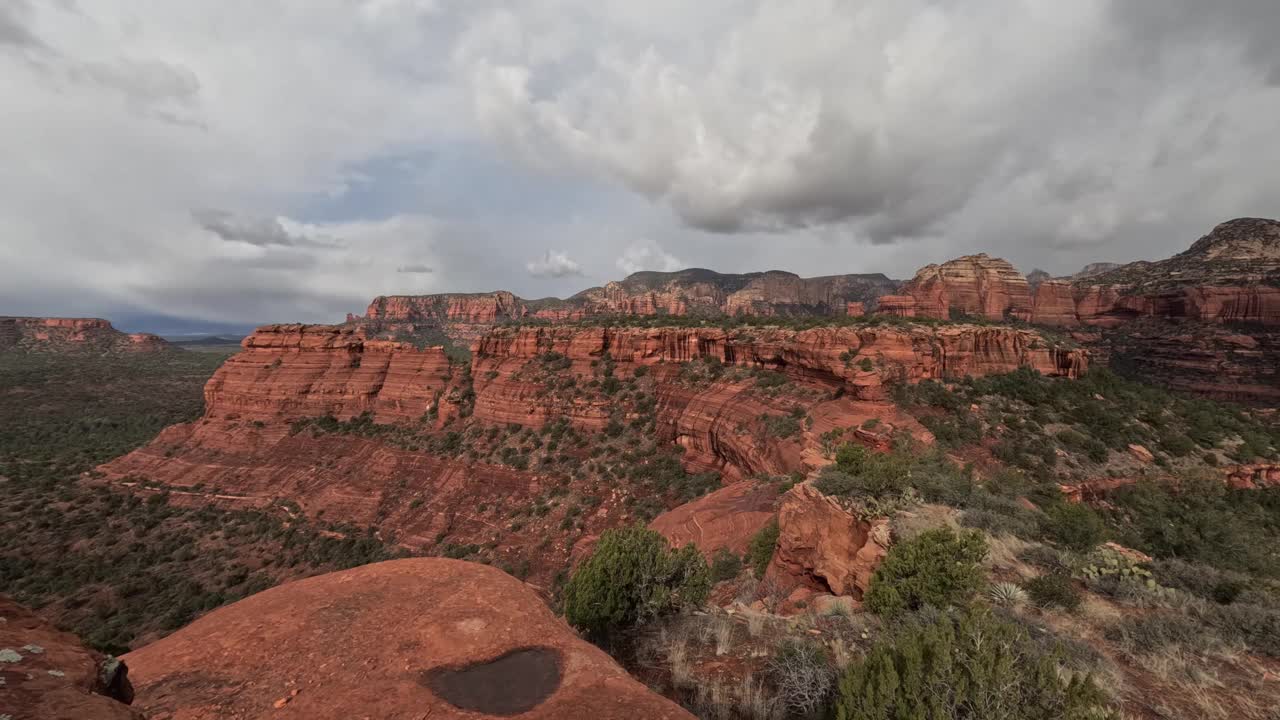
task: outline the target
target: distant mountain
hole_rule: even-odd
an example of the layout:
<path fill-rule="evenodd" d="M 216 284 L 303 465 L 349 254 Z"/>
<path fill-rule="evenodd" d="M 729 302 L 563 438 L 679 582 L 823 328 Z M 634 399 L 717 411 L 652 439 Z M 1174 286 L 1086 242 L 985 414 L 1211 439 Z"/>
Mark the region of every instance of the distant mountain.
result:
<path fill-rule="evenodd" d="M 127 332 L 145 332 L 169 338 L 197 338 L 209 336 L 216 336 L 230 338 L 241 338 L 251 333 L 257 324 L 229 323 L 151 313 L 133 312 L 111 313 L 109 318 L 115 326 Z"/>

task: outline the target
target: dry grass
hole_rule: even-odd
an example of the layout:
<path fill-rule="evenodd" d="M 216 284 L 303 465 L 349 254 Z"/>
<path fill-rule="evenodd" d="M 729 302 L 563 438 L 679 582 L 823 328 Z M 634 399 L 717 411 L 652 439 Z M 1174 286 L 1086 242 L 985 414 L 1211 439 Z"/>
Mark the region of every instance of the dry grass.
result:
<path fill-rule="evenodd" d="M 994 536 L 987 534 L 988 553 L 985 562 L 986 570 L 1004 574 L 1014 574 L 1020 579 L 1027 579 L 1038 574 L 1037 570 L 1019 558 L 1029 548 L 1040 544 L 1026 541 L 1011 535 L 1003 535 Z"/>
<path fill-rule="evenodd" d="M 717 616 L 714 625 L 714 633 L 715 651 L 717 656 L 727 655 L 732 647 L 736 628 L 736 624 L 729 618 L 722 616 Z"/>
<path fill-rule="evenodd" d="M 671 677 L 672 684 L 679 689 L 686 689 L 693 686 L 696 682 L 689 659 L 688 644 L 686 640 L 673 641 L 668 647 L 666 658 Z"/>

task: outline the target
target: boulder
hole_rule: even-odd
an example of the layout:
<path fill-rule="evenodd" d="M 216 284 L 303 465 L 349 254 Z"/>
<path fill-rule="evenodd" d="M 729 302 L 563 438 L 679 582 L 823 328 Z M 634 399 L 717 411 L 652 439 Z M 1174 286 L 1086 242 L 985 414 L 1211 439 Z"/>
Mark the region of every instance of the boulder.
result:
<path fill-rule="evenodd" d="M 380 563 L 289 583 L 216 610 L 175 633 L 127 655 L 137 690 L 136 704 L 150 716 L 187 720 L 256 719 L 346 720 L 353 718 L 457 720 L 518 714 L 526 720 L 692 719 L 691 715 L 632 679 L 605 652 L 582 640 L 524 584 L 492 567 L 438 558 L 417 558 Z"/>
<path fill-rule="evenodd" d="M 28 718 L 43 720 L 142 720 L 142 715 L 128 706 L 134 695 L 125 664 L 86 648 L 74 635 L 56 630 L 37 615 L 7 598 L 0 595 L 0 717 L 11 717 L 17 720 Z"/>
<path fill-rule="evenodd" d="M 1144 446 L 1139 444 L 1128 444 L 1128 452 L 1136 459 L 1144 463 L 1149 464 L 1155 461 L 1155 458 L 1151 451 Z"/>
<path fill-rule="evenodd" d="M 775 555 L 766 574 L 783 585 L 807 585 L 817 590 L 840 596 L 848 596 L 860 601 L 870 582 L 871 577 L 887 553 L 890 541 L 888 518 L 859 519 L 840 506 L 838 502 L 807 483 L 795 486 L 784 496 L 779 512 L 779 537 Z"/>
<path fill-rule="evenodd" d="M 718 550 L 725 549 L 739 555 L 746 554 L 752 537 L 773 518 L 778 495 L 773 487 L 753 480 L 744 480 L 722 488 L 710 494 L 661 514 L 650 523 L 649 527 L 663 535 L 674 548 L 692 544 L 709 558 Z"/>

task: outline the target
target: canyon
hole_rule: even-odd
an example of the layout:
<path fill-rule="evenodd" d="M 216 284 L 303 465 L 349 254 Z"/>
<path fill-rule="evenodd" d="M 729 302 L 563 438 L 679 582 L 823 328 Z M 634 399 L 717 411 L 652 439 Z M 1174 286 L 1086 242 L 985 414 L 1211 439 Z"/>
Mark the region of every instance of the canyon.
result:
<path fill-rule="evenodd" d="M 415 549 L 486 548 L 494 562 L 520 568 L 530 582 L 546 589 L 601 531 L 679 507 L 683 497 L 644 489 L 647 469 L 666 456 L 679 471 L 728 485 L 751 477 L 809 473 L 822 464 L 833 434 L 874 446 L 898 428 L 928 443 L 930 433 L 887 401 L 889 385 L 1004 373 L 1025 366 L 1050 376 L 1077 377 L 1089 367 L 1085 351 L 1052 344 L 1033 330 L 972 325 L 831 327 L 809 329 L 619 328 L 568 325 L 495 328 L 475 342 L 470 364 L 452 363 L 440 348 L 369 338 L 358 327 L 275 325 L 260 327 L 206 384 L 204 417 L 165 429 L 153 442 L 97 468 L 97 481 L 124 485 L 146 493 L 164 493 L 172 504 L 268 508 L 369 530 L 385 541 Z M 644 514 L 635 505 L 637 497 L 658 504 Z M 545 515 L 527 515 L 530 507 L 546 507 Z M 873 419 L 880 424 L 873 432 L 862 427 Z M 571 505 L 566 498 L 592 498 Z"/>

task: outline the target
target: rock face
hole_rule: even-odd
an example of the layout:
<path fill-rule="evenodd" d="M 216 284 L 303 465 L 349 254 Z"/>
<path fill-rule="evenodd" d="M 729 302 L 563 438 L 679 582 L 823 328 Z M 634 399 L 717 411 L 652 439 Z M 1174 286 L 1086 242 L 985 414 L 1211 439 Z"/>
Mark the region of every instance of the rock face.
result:
<path fill-rule="evenodd" d="M 868 587 L 873 573 L 887 553 L 889 542 L 889 526 L 887 517 L 867 521 L 856 518 L 832 499 L 806 483 L 792 488 L 783 498 L 778 516 L 779 534 L 778 545 L 767 575 L 794 586 L 798 579 L 815 589 L 837 595 L 848 595 L 859 601 Z"/>
<path fill-rule="evenodd" d="M 914 297 L 917 315 L 946 320 L 954 315 L 978 317 L 996 321 L 1010 319 L 1029 321 L 1032 315 L 1032 301 L 1028 280 L 1006 260 L 979 254 L 959 258 L 939 265 L 929 265 L 919 270 L 914 278 L 903 286 L 899 294 Z"/>
<path fill-rule="evenodd" d="M 1074 326 L 1080 324 L 1077 315 L 1073 289 L 1070 283 L 1061 280 L 1045 279 L 1037 285 L 1034 293 L 1031 320 L 1034 324 L 1054 326 Z"/>
<path fill-rule="evenodd" d="M 142 720 L 142 715 L 129 707 L 133 694 L 127 665 L 85 648 L 75 636 L 55 629 L 33 613 L 0 595 L 0 713 L 17 720 L 27 718 L 46 720 Z"/>
<path fill-rule="evenodd" d="M 1084 324 L 1110 326 L 1141 318 L 1153 318 L 1200 321 L 1210 323 L 1241 323 L 1268 326 L 1280 325 L 1280 221 L 1244 218 L 1223 223 L 1184 252 L 1163 261 L 1134 263 L 1085 277 L 1075 283 L 1078 316 Z"/>
<path fill-rule="evenodd" d="M 107 320 L 95 318 L 56 318 L 0 317 L 0 351 L 15 349 L 30 351 L 121 353 L 154 352 L 172 349 L 171 345 L 158 336 L 147 333 L 126 334 L 115 329 Z"/>
<path fill-rule="evenodd" d="M 526 585 L 492 567 L 443 559 L 408 559 L 375 564 L 286 584 L 217 610 L 175 633 L 125 656 L 133 672 L 139 708 L 154 716 L 196 720 L 232 718 L 305 718 L 309 720 L 343 720 L 366 717 L 396 720 L 471 718 L 521 713 L 521 718 L 603 720 L 642 717 L 658 720 L 692 719 L 691 715 L 632 679 L 604 652 L 578 638 Z"/>
<path fill-rule="evenodd" d="M 474 341 L 499 322 L 529 318 L 557 322 L 577 320 L 590 316 L 623 315 L 651 316 L 656 315 L 846 315 L 855 304 L 874 305 L 877 296 L 893 291 L 897 283 L 880 274 L 850 275 L 804 278 L 788 272 L 773 271 L 740 275 L 724 274 L 702 269 L 692 269 L 675 272 L 639 272 L 619 281 L 586 290 L 565 300 L 556 299 L 526 300 L 507 292 L 376 297 L 362 318 L 350 317 L 348 321 L 363 326 L 373 334 L 412 335 L 436 329 L 462 345 Z"/>
<path fill-rule="evenodd" d="M 1087 369 L 1087 354 L 1083 351 L 1053 346 L 1033 330 L 957 324 L 939 327 L 822 327 L 806 330 L 752 328 L 745 330 L 697 328 L 520 327 L 495 329 L 473 347 L 475 375 L 501 374 L 513 363 L 523 363 L 547 352 L 556 352 L 583 366 L 608 354 L 624 375 L 638 367 L 712 359 L 724 365 L 773 369 L 795 378 L 822 381 L 842 385 L 858 399 L 874 400 L 886 397 L 885 381 L 911 382 L 1007 372 L 1028 366 L 1048 376 L 1076 377 Z M 477 392 L 483 394 L 482 381 L 477 379 Z"/>
<path fill-rule="evenodd" d="M 1136 376 L 1159 382 L 1167 387 L 1215 399 L 1257 405 L 1280 406 L 1280 329 L 1226 327 L 1214 324 L 1182 323 L 1149 320 L 1129 323 L 1107 331 L 1090 345 L 1109 355 L 1109 363 Z"/>
<path fill-rule="evenodd" d="M 663 535 L 674 548 L 692 544 L 709 558 L 722 548 L 739 555 L 746 554 L 752 537 L 774 518 L 778 496 L 773 487 L 751 480 L 744 480 L 727 486 L 710 494 L 660 515 L 651 522 L 649 527 Z"/>
<path fill-rule="evenodd" d="M 205 387 L 206 408 L 224 416 L 233 415 L 252 420 L 292 419 L 330 415 L 343 420 L 369 412 L 379 421 L 416 420 L 429 411 L 437 411 L 454 375 L 443 349 L 436 347 L 420 349 L 409 343 L 366 339 L 360 330 L 346 326 L 298 325 L 270 325 L 259 328 L 241 342 L 244 350 L 226 361 Z"/>
<path fill-rule="evenodd" d="M 755 379 L 724 380 L 705 386 L 678 382 L 678 363 L 709 359 L 722 366 L 775 371 L 796 382 L 808 383 L 825 392 L 872 403 L 889 397 L 888 384 L 1008 372 L 1021 367 L 1033 367 L 1045 375 L 1076 377 L 1088 367 L 1087 355 L 1080 350 L 1052 347 L 1033 331 L 958 325 L 942 327 L 827 327 L 801 331 L 770 328 L 731 331 L 718 328 L 663 328 L 531 327 L 494 329 L 472 348 L 476 399 L 475 417 L 494 422 L 539 426 L 552 417 L 564 417 L 579 426 L 598 431 L 609 419 L 609 405 L 572 402 L 517 377 L 520 368 L 545 353 L 556 353 L 581 371 L 608 354 L 620 377 L 631 377 L 639 366 L 652 370 L 660 380 L 657 392 L 657 425 L 660 435 L 686 448 L 685 464 L 692 469 L 716 471 L 733 480 L 757 473 L 784 474 L 801 467 L 806 445 L 817 442 L 810 434 L 768 442 L 762 440 L 761 417 L 784 411 L 753 391 Z M 809 409 L 815 417 L 823 414 L 821 403 Z"/>

